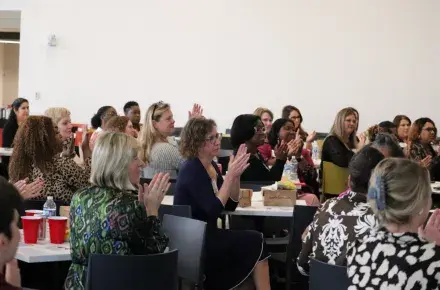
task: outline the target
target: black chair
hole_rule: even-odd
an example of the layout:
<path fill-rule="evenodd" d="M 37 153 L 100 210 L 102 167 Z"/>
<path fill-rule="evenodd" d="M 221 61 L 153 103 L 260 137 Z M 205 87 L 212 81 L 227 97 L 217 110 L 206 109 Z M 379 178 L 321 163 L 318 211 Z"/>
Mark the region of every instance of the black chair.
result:
<path fill-rule="evenodd" d="M 302 247 L 302 236 L 305 230 L 313 220 L 317 209 L 317 207 L 309 206 L 301 206 L 295 205 L 294 208 L 289 230 L 286 252 L 278 253 L 271 253 L 271 259 L 276 262 L 280 263 L 285 266 L 286 275 L 284 279 L 276 276 L 277 281 L 285 283 L 286 287 L 286 290 L 290 290 L 292 283 L 304 284 L 305 285 L 308 283 L 307 278 L 299 272 L 296 265 L 296 261 Z M 279 239 L 283 241 L 284 237 Z"/>
<path fill-rule="evenodd" d="M 203 288 L 204 272 L 203 262 L 204 258 L 204 249 L 205 241 L 206 223 L 201 221 L 187 218 L 170 215 L 164 215 L 162 226 L 164 232 L 169 238 L 169 247 L 175 249 L 179 249 L 178 266 L 178 276 L 186 282 L 188 282 L 196 289 Z"/>
<path fill-rule="evenodd" d="M 166 195 L 170 195 L 170 196 L 174 195 L 176 186 L 176 179 L 170 179 L 170 187 L 167 192 Z M 140 178 L 140 184 L 142 185 L 146 183 L 150 184 L 150 183 L 152 179 L 146 178 Z"/>
<path fill-rule="evenodd" d="M 314 259 L 310 259 L 310 263 L 309 290 L 328 290 L 330 286 L 332 290 L 345 290 L 349 287 L 350 283 L 347 274 L 347 269 L 346 267 L 328 264 Z"/>
<path fill-rule="evenodd" d="M 177 266 L 178 260 L 178 250 L 174 250 L 164 253 L 148 255 L 111 255 L 93 254 L 89 257 L 86 290 L 121 290 L 119 289 L 142 290 L 146 289 L 153 290 L 177 290 L 178 286 Z"/>
<path fill-rule="evenodd" d="M 168 205 L 162 204 L 159 209 L 159 216 L 160 220 L 163 220 L 163 216 L 166 214 L 170 215 L 183 217 L 190 218 L 192 217 L 191 211 L 191 207 L 187 205 Z"/>

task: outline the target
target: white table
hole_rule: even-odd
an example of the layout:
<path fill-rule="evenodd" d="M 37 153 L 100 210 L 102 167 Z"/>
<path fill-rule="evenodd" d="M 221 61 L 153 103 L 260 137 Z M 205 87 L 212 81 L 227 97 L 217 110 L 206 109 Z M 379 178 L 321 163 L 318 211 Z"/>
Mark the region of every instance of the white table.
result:
<path fill-rule="evenodd" d="M 66 242 L 62 244 L 53 244 L 47 239 L 44 241 L 40 241 L 36 244 L 25 244 L 23 240 L 23 234 L 21 229 L 21 240 L 18 247 L 16 255 L 16 259 L 24 262 L 31 263 L 53 262 L 66 261 L 70 261 L 71 259 L 70 243 Z"/>
<path fill-rule="evenodd" d="M 235 211 L 226 211 L 223 213 L 230 215 L 255 216 L 266 216 L 287 217 L 291 217 L 293 212 L 293 207 L 287 207 L 265 206 L 263 204 L 263 198 L 261 192 L 254 192 L 252 198 L 252 206 L 248 207 L 237 207 Z M 168 205 L 173 205 L 173 196 L 165 196 L 165 197 L 162 203 Z M 297 200 L 296 204 L 299 205 L 306 206 L 306 202 L 303 200 Z"/>
<path fill-rule="evenodd" d="M 434 182 L 436 183 L 431 183 L 432 191 L 433 194 L 440 194 L 440 182 Z"/>
<path fill-rule="evenodd" d="M 8 148 L 0 147 L 0 156 L 12 156 L 13 149 L 12 148 Z"/>

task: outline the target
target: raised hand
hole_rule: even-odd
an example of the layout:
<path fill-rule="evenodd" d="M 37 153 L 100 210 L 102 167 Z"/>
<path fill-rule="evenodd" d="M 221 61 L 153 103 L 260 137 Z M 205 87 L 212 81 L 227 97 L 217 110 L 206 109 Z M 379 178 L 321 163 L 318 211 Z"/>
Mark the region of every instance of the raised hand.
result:
<path fill-rule="evenodd" d="M 436 245 L 440 245 L 440 210 L 436 209 L 432 214 L 427 223 L 425 227 L 421 226 L 419 228 L 419 236 L 430 242 L 434 242 Z"/>
<path fill-rule="evenodd" d="M 70 158 L 74 157 L 75 153 L 74 149 L 75 147 L 75 137 L 74 139 L 73 136 L 69 139 L 70 143 L 66 148 L 63 148 L 62 155 L 64 157 Z"/>
<path fill-rule="evenodd" d="M 428 155 L 428 156 L 421 160 L 420 163 L 421 166 L 427 168 L 430 166 L 432 160 L 432 156 L 430 155 Z"/>
<path fill-rule="evenodd" d="M 82 135 L 82 141 L 81 148 L 83 152 L 83 158 L 86 159 L 91 157 L 92 153 L 91 149 L 90 148 L 90 133 L 89 133 L 85 130 L 83 130 Z"/>
<path fill-rule="evenodd" d="M 192 110 L 193 111 L 188 111 L 188 115 L 189 119 L 196 118 L 203 118 L 203 108 L 198 104 L 194 104 Z"/>
<path fill-rule="evenodd" d="M 150 184 L 145 183 L 143 186 L 139 185 L 138 194 L 138 199 L 143 202 L 147 212 L 147 216 L 158 216 L 158 210 L 164 198 L 164 197 L 170 186 L 169 181 L 170 177 L 168 173 L 164 174 L 165 173 L 157 173 L 153 178 Z"/>
<path fill-rule="evenodd" d="M 21 277 L 20 270 L 18 266 L 18 263 L 16 259 L 13 259 L 13 260 L 9 262 L 6 264 L 5 275 L 5 281 L 13 286 L 21 289 Z"/>
<path fill-rule="evenodd" d="M 317 132 L 316 134 L 316 131 L 314 131 L 312 132 L 307 136 L 306 141 L 307 143 L 311 143 L 315 140 Z"/>
<path fill-rule="evenodd" d="M 247 169 L 249 165 L 248 160 L 249 162 L 250 155 L 251 154 L 247 153 L 247 148 L 245 144 L 241 144 L 235 156 L 231 155 L 230 158 L 228 168 L 228 176 L 229 174 L 234 178 L 239 178 L 243 172 Z"/>

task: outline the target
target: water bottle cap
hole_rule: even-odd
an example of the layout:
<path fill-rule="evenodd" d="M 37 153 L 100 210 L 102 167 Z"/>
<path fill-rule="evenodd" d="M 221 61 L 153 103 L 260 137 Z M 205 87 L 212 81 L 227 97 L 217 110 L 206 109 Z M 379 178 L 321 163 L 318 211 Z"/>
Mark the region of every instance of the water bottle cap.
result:
<path fill-rule="evenodd" d="M 47 200 L 53 200 L 53 197 L 51 196 L 47 196 Z"/>

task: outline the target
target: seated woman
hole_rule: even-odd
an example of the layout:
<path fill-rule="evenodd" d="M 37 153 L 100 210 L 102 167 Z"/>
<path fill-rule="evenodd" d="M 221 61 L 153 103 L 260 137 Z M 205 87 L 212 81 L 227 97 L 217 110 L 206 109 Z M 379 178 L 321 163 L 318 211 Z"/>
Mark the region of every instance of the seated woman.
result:
<path fill-rule="evenodd" d="M 247 146 L 247 151 L 250 155 L 249 162 L 249 166 L 240 177 L 241 181 L 271 181 L 275 182 L 281 180 L 289 149 L 287 145 L 284 141 L 279 145 L 274 148 L 276 161 L 271 169 L 267 166 L 258 150 L 259 146 L 263 145 L 266 138 L 265 127 L 258 116 L 247 114 L 243 115 L 239 115 L 234 121 L 231 130 L 231 144 L 235 151 L 243 144 Z"/>
<path fill-rule="evenodd" d="M 139 137 L 139 141 L 141 145 L 139 156 L 142 161 L 147 164 L 142 173 L 142 177 L 149 179 L 153 177 L 156 173 L 163 172 L 169 173 L 171 179 L 176 179 L 178 171 L 184 160 L 180 154 L 178 148 L 177 143 L 172 136 L 174 129 L 174 120 L 170 105 L 162 102 L 158 102 L 150 106 L 147 111 L 142 129 Z M 194 105 L 193 111 L 188 114 L 190 118 L 200 117 L 203 109 L 198 105 Z"/>
<path fill-rule="evenodd" d="M 193 218 L 207 222 L 207 228 L 205 248 L 205 273 L 206 277 L 205 288 L 222 290 L 234 288 L 241 284 L 252 272 L 257 289 L 270 289 L 268 261 L 268 255 L 263 252 L 264 240 L 262 234 L 254 231 L 238 231 L 217 229 L 217 221 L 223 210 L 233 211 L 237 207 L 240 189 L 240 176 L 247 167 L 249 158 L 243 143 L 230 162 L 225 181 L 213 160 L 219 154 L 220 146 L 220 138 L 213 120 L 196 118 L 188 121 L 181 135 L 180 151 L 183 157 L 187 158 L 179 172 L 174 199 L 174 205 L 190 205 L 192 210 Z"/>
<path fill-rule="evenodd" d="M 303 144 L 302 140 L 294 140 L 296 135 L 293 122 L 289 119 L 279 119 L 275 121 L 269 134 L 269 145 L 275 147 L 283 141 L 287 144 L 295 146 L 294 142 L 299 142 L 296 148 L 299 148 L 295 151 L 288 151 L 288 159 L 296 158 L 298 165 L 297 173 L 300 181 L 307 184 L 312 189 L 317 187 L 317 179 L 318 175 L 314 166 L 313 160 L 304 158 L 301 154 Z M 310 194 L 302 193 L 297 197 L 306 201 L 308 205 L 319 206 L 319 201 L 314 194 Z"/>
<path fill-rule="evenodd" d="M 140 108 L 138 103 L 134 101 L 130 101 L 125 104 L 123 108 L 125 116 L 129 118 L 131 122 L 136 133 L 135 137 L 137 138 L 140 131 L 142 125 L 140 123 L 141 113 Z"/>
<path fill-rule="evenodd" d="M 312 148 L 312 143 L 315 139 L 316 135 L 316 132 L 314 131 L 310 134 L 307 133 L 302 127 L 303 117 L 300 111 L 297 107 L 289 105 L 283 108 L 282 113 L 282 118 L 285 119 L 289 119 L 293 122 L 294 126 L 295 133 L 298 133 L 305 144 L 305 149 L 311 150 Z"/>
<path fill-rule="evenodd" d="M 74 140 L 72 130 L 71 114 L 69 110 L 65 108 L 59 107 L 54 107 L 46 110 L 44 115 L 52 119 L 53 122 L 57 127 L 63 143 L 63 152 L 70 152 L 69 156 L 65 157 L 75 157 L 76 155 L 74 145 Z"/>
<path fill-rule="evenodd" d="M 254 111 L 254 115 L 259 116 L 264 125 L 266 131 L 266 135 L 268 135 L 272 127 L 273 115 L 273 114 L 269 109 L 260 107 Z M 258 150 L 263 158 L 267 165 L 273 165 L 275 161 L 275 158 L 273 158 L 272 153 L 272 148 L 269 144 L 267 139 L 266 139 L 264 144 L 258 147 Z"/>
<path fill-rule="evenodd" d="M 434 122 L 428 118 L 420 118 L 415 121 L 412 125 L 409 134 L 408 139 L 409 157 L 410 159 L 420 163 L 424 167 L 428 168 L 430 172 L 432 181 L 440 181 L 440 161 L 439 152 L 435 152 L 433 148 L 432 144 L 436 139 L 437 133 L 437 129 Z"/>
<path fill-rule="evenodd" d="M 133 125 L 128 117 L 124 116 L 114 116 L 108 120 L 104 128 L 103 127 L 104 131 L 109 132 L 117 132 L 124 133 L 128 135 L 136 138 L 137 134 L 136 130 L 133 127 Z"/>
<path fill-rule="evenodd" d="M 161 223 L 157 216 L 159 207 L 170 184 L 168 174 L 159 174 L 155 176 L 150 184 L 138 185 L 140 177 L 140 168 L 144 165 L 138 158 L 138 145 L 136 139 L 125 134 L 111 132 L 102 134 L 96 144 L 92 160 L 91 186 L 77 191 L 72 199 L 70 211 L 70 236 L 72 263 L 65 282 L 65 289 L 85 289 L 86 284 L 88 259 L 90 254 L 129 255 L 141 255 L 159 253 L 164 251 L 168 243 L 168 239 L 161 231 Z"/>
<path fill-rule="evenodd" d="M 12 148 L 14 139 L 18 129 L 29 116 L 29 103 L 27 99 L 21 98 L 16 98 L 12 104 L 12 107 L 7 121 L 3 128 L 2 137 L 2 147 L 8 148 Z M 1 158 L 2 160 L 0 164 L 0 174 L 7 179 L 9 178 L 8 169 L 10 157 L 8 156 L 2 156 Z"/>
<path fill-rule="evenodd" d="M 348 168 L 349 163 L 354 154 L 354 150 L 358 147 L 356 132 L 357 122 L 355 111 L 349 108 L 345 108 L 338 112 L 333 125 L 328 135 L 323 143 L 322 154 L 322 162 L 329 162 L 343 168 Z"/>
<path fill-rule="evenodd" d="M 91 122 L 92 128 L 95 129 L 90 139 L 90 149 L 93 150 L 94 145 L 100 133 L 102 132 L 103 128 L 108 120 L 114 116 L 118 116 L 117 115 L 116 109 L 110 106 L 104 106 L 100 108 L 99 109 L 96 114 L 92 117 Z"/>
<path fill-rule="evenodd" d="M 89 146 L 87 134 L 83 141 L 82 147 L 85 163 L 85 167 L 83 168 L 77 165 L 72 158 L 59 155 L 62 150 L 62 142 L 57 130 L 52 121 L 49 117 L 41 116 L 30 116 L 19 129 L 14 142 L 15 146 L 11 158 L 10 168 L 9 169 L 11 182 L 16 182 L 23 179 L 28 178 L 31 182 L 39 179 L 44 181 L 44 186 L 41 192 L 42 197 L 53 196 L 54 200 L 59 200 L 69 204 L 74 192 L 80 188 L 87 186 L 89 184 L 90 170 L 90 160 L 91 152 Z"/>
<path fill-rule="evenodd" d="M 396 134 L 398 138 L 400 143 L 407 143 L 408 136 L 411 125 L 411 121 L 407 116 L 403 115 L 398 115 L 394 118 L 393 122 L 397 129 L 397 134 Z"/>
<path fill-rule="evenodd" d="M 354 246 L 347 251 L 347 270 L 351 285 L 348 289 L 420 289 L 431 290 L 438 289 L 439 283 L 440 247 L 440 227 L 440 213 L 438 209 L 433 213 L 425 228 L 423 228 L 432 205 L 429 172 L 418 164 L 407 159 L 401 158 L 389 158 L 380 162 L 374 170 L 370 180 L 370 186 L 368 192 L 368 201 L 381 226 L 377 231 L 373 231 L 364 239 L 355 241 Z"/>

